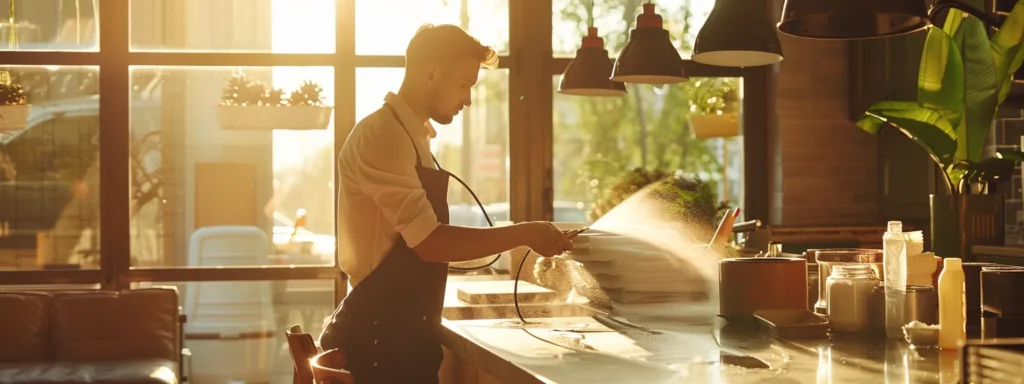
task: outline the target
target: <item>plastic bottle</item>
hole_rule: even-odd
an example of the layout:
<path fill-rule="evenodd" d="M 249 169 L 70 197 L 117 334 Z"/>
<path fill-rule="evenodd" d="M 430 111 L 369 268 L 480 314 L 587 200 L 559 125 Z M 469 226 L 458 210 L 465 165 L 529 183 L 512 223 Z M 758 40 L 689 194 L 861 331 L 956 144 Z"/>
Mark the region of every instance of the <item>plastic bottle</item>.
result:
<path fill-rule="evenodd" d="M 885 333 L 888 338 L 903 338 L 904 336 L 902 328 L 904 324 L 905 291 L 907 276 L 907 238 L 902 231 L 902 223 L 898 221 L 889 221 L 887 230 L 883 237 L 883 266 L 885 297 Z"/>
<path fill-rule="evenodd" d="M 945 258 L 942 271 L 938 283 L 939 305 L 939 322 L 940 328 L 939 343 L 940 349 L 958 349 L 960 342 L 966 339 L 965 324 L 965 276 L 962 266 L 962 260 L 958 258 Z"/>

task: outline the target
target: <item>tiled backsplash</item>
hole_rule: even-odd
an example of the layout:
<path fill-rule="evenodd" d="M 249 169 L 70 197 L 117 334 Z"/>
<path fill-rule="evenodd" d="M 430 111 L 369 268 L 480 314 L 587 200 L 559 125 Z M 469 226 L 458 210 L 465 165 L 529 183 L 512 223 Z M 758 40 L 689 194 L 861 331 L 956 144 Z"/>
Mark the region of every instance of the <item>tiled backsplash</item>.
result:
<path fill-rule="evenodd" d="M 1022 202 L 1022 172 L 1020 164 L 1018 164 L 1011 180 L 999 183 L 998 191 L 1006 194 L 1005 224 L 1006 244 L 1011 245 L 1024 244 L 1024 202 Z M 995 148 L 1007 148 L 1020 149 L 1024 143 L 1024 110 L 1018 109 L 1014 109 L 1007 111 L 1001 110 L 995 124 L 994 139 Z"/>

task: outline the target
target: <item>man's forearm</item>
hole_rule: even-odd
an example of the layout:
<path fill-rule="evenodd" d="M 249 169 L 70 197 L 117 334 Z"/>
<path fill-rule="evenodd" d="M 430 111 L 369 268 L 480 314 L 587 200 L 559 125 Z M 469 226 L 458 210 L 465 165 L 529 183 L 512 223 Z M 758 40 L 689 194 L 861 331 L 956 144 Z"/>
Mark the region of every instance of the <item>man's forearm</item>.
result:
<path fill-rule="evenodd" d="M 435 229 L 427 238 L 413 249 L 423 260 L 431 262 L 458 262 L 472 260 L 501 253 L 525 244 L 526 237 L 525 228 L 517 225 L 489 228 L 462 227 L 442 224 Z"/>

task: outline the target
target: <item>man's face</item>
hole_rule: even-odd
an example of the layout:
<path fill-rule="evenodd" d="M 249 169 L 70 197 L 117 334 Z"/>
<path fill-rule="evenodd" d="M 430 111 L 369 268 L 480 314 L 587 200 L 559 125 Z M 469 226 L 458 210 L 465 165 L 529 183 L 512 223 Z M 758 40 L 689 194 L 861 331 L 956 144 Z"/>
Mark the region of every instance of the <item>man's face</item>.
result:
<path fill-rule="evenodd" d="M 443 125 L 450 124 L 463 107 L 471 106 L 471 89 L 478 80 L 480 64 L 477 60 L 464 59 L 459 60 L 444 68 L 438 68 L 430 84 L 431 103 L 430 108 L 430 118 L 436 122 Z"/>

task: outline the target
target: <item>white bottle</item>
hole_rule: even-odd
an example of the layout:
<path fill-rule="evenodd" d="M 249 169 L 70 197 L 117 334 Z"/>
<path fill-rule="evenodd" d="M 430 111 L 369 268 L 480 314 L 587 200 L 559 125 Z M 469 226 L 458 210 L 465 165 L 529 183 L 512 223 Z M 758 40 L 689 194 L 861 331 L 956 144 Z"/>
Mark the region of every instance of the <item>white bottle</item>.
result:
<path fill-rule="evenodd" d="M 939 346 L 943 349 L 959 349 L 959 343 L 966 339 L 965 326 L 965 304 L 964 300 L 965 276 L 962 266 L 962 260 L 958 258 L 945 258 L 943 268 L 938 281 L 939 317 L 940 332 L 939 339 Z"/>
<path fill-rule="evenodd" d="M 902 223 L 898 221 L 889 221 L 887 230 L 883 236 L 883 267 L 885 299 L 885 333 L 888 338 L 904 338 L 902 327 L 905 323 L 905 294 L 907 275 L 907 239 L 906 234 L 902 232 Z"/>

